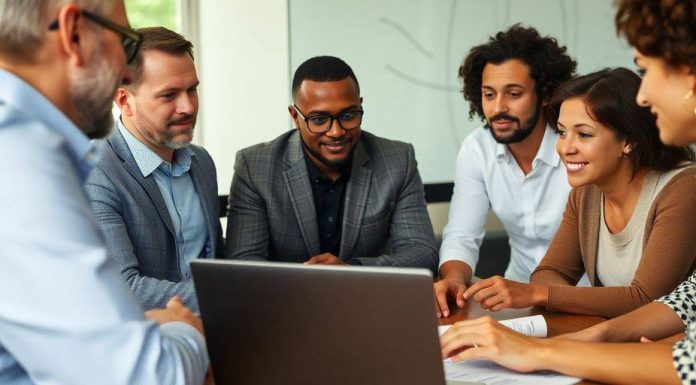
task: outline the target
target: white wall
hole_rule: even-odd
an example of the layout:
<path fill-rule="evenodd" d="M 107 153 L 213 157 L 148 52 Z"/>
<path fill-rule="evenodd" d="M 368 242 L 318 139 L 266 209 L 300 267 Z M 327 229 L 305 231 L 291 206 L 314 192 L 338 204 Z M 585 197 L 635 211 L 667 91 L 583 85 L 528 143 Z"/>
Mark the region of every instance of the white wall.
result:
<path fill-rule="evenodd" d="M 198 3 L 200 17 L 198 67 L 201 99 L 198 142 L 210 152 L 217 166 L 219 190 L 220 194 L 228 194 L 231 180 L 236 152 L 244 147 L 274 138 L 290 127 L 286 110 L 289 100 L 289 80 L 287 0 L 205 0 Z"/>

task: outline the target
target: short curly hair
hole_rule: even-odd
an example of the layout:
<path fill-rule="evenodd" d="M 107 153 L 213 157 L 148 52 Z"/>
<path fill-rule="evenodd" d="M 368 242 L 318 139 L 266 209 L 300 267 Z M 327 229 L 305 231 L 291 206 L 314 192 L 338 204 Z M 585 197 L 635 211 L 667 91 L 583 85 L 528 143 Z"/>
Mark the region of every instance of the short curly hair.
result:
<path fill-rule="evenodd" d="M 625 36 L 629 43 L 644 55 L 663 58 L 669 65 L 676 67 L 684 65 L 691 69 L 692 73 L 696 72 L 696 2 L 692 0 L 619 0 L 617 13 L 615 19 L 617 34 Z"/>
<path fill-rule="evenodd" d="M 490 37 L 488 42 L 472 48 L 458 70 L 459 78 L 463 82 L 462 92 L 464 97 L 470 104 L 469 116 L 471 120 L 476 114 L 482 119 L 486 119 L 482 107 L 482 97 L 481 90 L 483 70 L 487 63 L 500 64 L 511 59 L 518 59 L 525 63 L 530 69 L 530 76 L 535 82 L 535 91 L 540 100 L 548 100 L 556 87 L 562 82 L 570 78 L 574 75 L 577 63 L 566 54 L 567 48 L 559 45 L 556 39 L 552 37 L 541 37 L 536 29 L 515 24 L 505 31 Z"/>

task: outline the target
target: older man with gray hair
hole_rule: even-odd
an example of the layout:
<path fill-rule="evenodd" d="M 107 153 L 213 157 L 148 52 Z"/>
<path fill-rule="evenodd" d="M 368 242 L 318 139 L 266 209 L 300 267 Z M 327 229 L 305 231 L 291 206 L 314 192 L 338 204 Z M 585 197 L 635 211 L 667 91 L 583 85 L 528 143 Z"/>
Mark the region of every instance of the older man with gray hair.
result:
<path fill-rule="evenodd" d="M 0 178 L 0 246 L 0 294 L 0 384 L 199 384 L 203 381 L 208 362 L 200 320 L 176 298 L 169 301 L 166 309 L 153 310 L 146 315 L 121 278 L 113 261 L 108 256 L 85 195 L 83 184 L 95 160 L 89 139 L 103 136 L 112 128 L 111 101 L 117 85 L 131 81 L 126 64 L 137 52 L 141 36 L 129 29 L 123 0 L 0 0 L 0 164 L 4 165 Z"/>

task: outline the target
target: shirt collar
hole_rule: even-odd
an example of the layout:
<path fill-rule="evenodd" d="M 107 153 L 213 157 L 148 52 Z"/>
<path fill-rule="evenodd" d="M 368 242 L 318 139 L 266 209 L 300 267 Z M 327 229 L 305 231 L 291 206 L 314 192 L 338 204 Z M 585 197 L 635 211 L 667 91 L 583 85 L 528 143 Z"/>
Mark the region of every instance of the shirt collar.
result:
<path fill-rule="evenodd" d="M 555 148 L 557 138 L 553 129 L 547 124 L 540 147 L 532 163 L 534 167 L 539 161 L 541 161 L 553 167 L 559 166 L 560 158 Z M 496 143 L 496 157 L 499 161 L 503 160 L 509 163 L 512 158 L 511 154 L 507 145 L 506 144 Z"/>
<path fill-rule="evenodd" d="M 303 146 L 303 152 L 305 161 L 310 179 L 313 183 L 316 180 L 324 179 L 331 180 L 321 172 L 314 164 L 309 157 L 309 156 Z M 352 157 L 351 154 L 351 159 L 343 165 L 342 165 L 340 169 L 341 179 L 345 180 L 349 179 L 351 171 Z"/>
<path fill-rule="evenodd" d="M 0 69 L 0 102 L 6 104 L 19 111 L 41 121 L 45 125 L 62 135 L 65 139 L 70 154 L 76 162 L 80 179 L 84 182 L 96 163 L 97 158 L 95 149 L 86 135 L 59 109 L 37 90 L 25 81 L 8 71 Z"/>
<path fill-rule="evenodd" d="M 138 139 L 127 129 L 119 118 L 117 122 L 117 126 L 125 140 L 143 176 L 147 177 L 159 168 L 162 171 L 174 177 L 178 177 L 189 171 L 194 154 L 189 146 L 174 150 L 174 163 L 170 164 L 163 159 Z"/>

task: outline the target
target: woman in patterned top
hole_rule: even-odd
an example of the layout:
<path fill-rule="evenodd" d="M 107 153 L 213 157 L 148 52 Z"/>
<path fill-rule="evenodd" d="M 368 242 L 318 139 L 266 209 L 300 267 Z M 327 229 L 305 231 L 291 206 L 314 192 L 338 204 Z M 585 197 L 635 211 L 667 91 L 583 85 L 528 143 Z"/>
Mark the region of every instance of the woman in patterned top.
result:
<path fill-rule="evenodd" d="M 693 275 L 670 294 L 631 312 L 582 331 L 552 339 L 536 339 L 519 335 L 487 317 L 458 323 L 441 337 L 443 357 L 451 356 L 456 360 L 486 358 L 518 371 L 552 370 L 575 376 L 611 383 L 696 384 L 696 276 Z M 649 106 L 656 116 L 661 139 L 665 144 L 681 146 L 696 143 L 696 0 L 618 0 L 617 28 L 635 48 L 635 62 L 644 74 L 637 98 L 638 105 Z M 650 340 L 657 341 L 652 343 L 636 343 Z M 472 346 L 476 348 L 460 350 Z"/>

